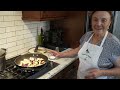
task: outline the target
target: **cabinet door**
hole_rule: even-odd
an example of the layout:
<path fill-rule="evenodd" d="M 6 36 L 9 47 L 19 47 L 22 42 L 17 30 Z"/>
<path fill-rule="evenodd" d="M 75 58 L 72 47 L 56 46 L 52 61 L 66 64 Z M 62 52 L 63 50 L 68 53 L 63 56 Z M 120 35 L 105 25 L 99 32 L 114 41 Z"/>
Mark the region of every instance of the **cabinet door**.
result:
<path fill-rule="evenodd" d="M 77 59 L 69 65 L 57 74 L 50 79 L 77 79 L 77 72 L 79 63 L 79 59 Z"/>
<path fill-rule="evenodd" d="M 22 14 L 22 19 L 25 20 L 31 20 L 38 21 L 51 20 L 63 18 L 68 15 L 67 14 L 65 11 L 23 11 Z"/>
<path fill-rule="evenodd" d="M 50 19 L 55 18 L 61 18 L 66 16 L 68 14 L 64 11 L 42 11 L 42 17 L 40 18 L 47 18 L 45 19 L 50 18 L 48 19 L 52 18 Z"/>
<path fill-rule="evenodd" d="M 22 19 L 25 20 L 40 20 L 41 12 L 39 11 L 23 11 L 22 14 Z"/>

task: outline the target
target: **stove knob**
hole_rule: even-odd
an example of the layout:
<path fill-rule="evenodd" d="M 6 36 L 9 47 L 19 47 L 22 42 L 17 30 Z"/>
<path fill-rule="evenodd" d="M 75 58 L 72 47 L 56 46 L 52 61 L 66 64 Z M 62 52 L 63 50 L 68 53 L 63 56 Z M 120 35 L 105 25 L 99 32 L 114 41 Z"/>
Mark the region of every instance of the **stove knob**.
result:
<path fill-rule="evenodd" d="M 50 64 L 51 67 L 53 67 L 53 61 L 51 61 Z"/>
<path fill-rule="evenodd" d="M 34 69 L 31 70 L 34 71 Z"/>
<path fill-rule="evenodd" d="M 16 68 L 16 66 L 13 67 Z"/>
<path fill-rule="evenodd" d="M 27 70 L 24 70 L 24 72 L 27 72 Z"/>

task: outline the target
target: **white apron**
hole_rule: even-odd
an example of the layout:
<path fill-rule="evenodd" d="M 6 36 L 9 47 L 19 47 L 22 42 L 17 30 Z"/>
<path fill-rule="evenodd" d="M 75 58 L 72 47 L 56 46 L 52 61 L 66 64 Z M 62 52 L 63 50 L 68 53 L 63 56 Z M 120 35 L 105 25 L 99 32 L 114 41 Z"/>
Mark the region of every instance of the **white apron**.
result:
<path fill-rule="evenodd" d="M 88 41 L 84 43 L 83 47 L 79 50 L 78 54 L 80 62 L 79 65 L 77 75 L 77 79 L 84 79 L 84 75 L 85 77 L 89 69 L 96 68 L 98 68 L 98 64 L 97 63 L 101 53 L 103 49 L 103 47 L 102 46 L 107 36 L 108 32 L 109 31 L 107 31 L 102 41 L 100 46 L 92 44 L 89 43 L 89 42 L 93 35 L 90 37 Z M 96 79 L 105 79 L 108 77 L 106 76 L 101 76 Z"/>

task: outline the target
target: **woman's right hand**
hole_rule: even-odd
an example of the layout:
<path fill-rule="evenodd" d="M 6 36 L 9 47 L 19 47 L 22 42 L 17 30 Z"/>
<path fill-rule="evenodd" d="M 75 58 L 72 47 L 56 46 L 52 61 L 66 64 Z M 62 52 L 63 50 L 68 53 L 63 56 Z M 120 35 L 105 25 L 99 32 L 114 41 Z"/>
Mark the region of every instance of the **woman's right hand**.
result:
<path fill-rule="evenodd" d="M 63 57 L 63 53 L 53 50 L 48 51 L 54 55 L 54 56 L 59 58 Z"/>

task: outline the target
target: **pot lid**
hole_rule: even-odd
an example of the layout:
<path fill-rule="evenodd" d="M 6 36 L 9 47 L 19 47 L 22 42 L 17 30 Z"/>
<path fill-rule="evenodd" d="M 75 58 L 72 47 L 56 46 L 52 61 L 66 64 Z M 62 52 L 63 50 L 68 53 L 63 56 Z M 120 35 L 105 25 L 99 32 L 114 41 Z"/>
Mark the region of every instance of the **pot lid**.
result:
<path fill-rule="evenodd" d="M 43 54 L 47 52 L 47 49 L 43 47 L 38 47 L 37 53 L 42 53 Z M 31 48 L 27 51 L 30 53 L 36 53 L 34 52 L 35 48 L 35 47 Z"/>
<path fill-rule="evenodd" d="M 1 56 L 6 53 L 6 49 L 1 48 L 0 51 L 0 56 Z"/>

